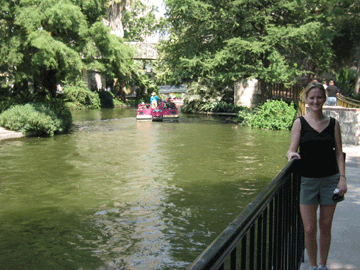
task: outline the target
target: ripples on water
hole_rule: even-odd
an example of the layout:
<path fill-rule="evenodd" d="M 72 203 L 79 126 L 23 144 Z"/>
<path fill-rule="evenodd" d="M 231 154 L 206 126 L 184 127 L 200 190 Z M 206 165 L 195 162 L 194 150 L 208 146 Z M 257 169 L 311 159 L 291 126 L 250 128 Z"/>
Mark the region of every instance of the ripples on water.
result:
<path fill-rule="evenodd" d="M 74 112 L 74 126 L 71 133 L 50 138 L 29 138 L 0 142 L 1 159 L 0 200 L 2 207 L 0 211 L 0 247 L 3 251 L 0 255 L 0 269 L 185 269 L 225 228 L 251 201 L 282 168 L 286 162 L 284 155 L 288 147 L 290 132 L 277 132 L 254 130 L 226 123 L 220 118 L 181 115 L 179 121 L 158 123 L 135 121 L 135 109 L 105 109 Z"/>

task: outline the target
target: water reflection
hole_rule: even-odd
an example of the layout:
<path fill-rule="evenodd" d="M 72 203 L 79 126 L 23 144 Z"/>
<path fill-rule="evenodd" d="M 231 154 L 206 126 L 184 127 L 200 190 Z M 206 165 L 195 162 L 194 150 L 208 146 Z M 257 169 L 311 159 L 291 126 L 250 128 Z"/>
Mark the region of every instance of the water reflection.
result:
<path fill-rule="evenodd" d="M 1 157 L 0 202 L 4 207 L 0 210 L 0 227 L 4 233 L 0 235 L 0 248 L 7 251 L 0 255 L 0 269 L 185 269 L 247 205 L 285 165 L 286 161 L 283 157 L 289 142 L 289 133 L 254 130 L 223 123 L 221 119 L 205 116 L 192 116 L 180 115 L 179 121 L 158 123 L 135 121 L 135 109 L 105 109 L 74 113 L 74 128 L 70 134 L 48 138 L 25 138 L 13 141 L 0 142 Z"/>

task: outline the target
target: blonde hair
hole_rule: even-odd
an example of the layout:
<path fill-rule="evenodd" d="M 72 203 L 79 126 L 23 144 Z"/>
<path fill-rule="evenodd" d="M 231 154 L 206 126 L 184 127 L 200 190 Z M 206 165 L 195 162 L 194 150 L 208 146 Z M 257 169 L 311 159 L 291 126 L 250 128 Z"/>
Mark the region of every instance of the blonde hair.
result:
<path fill-rule="evenodd" d="M 322 83 L 316 82 L 312 82 L 308 84 L 304 92 L 303 98 L 305 101 L 308 95 L 311 90 L 316 88 L 321 90 L 323 93 L 325 98 L 326 96 L 326 90 L 323 85 Z"/>

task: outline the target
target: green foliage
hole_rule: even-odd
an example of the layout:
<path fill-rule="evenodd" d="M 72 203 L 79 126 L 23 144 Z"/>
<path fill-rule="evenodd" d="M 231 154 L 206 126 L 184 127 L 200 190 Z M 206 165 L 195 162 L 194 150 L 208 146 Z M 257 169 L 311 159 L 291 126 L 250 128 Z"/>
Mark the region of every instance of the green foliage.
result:
<path fill-rule="evenodd" d="M 118 78 L 119 81 L 129 84 L 140 84 L 143 78 L 138 64 L 134 63 L 132 57 L 134 50 L 124 43 L 122 38 L 110 34 L 110 28 L 105 26 L 102 20 L 107 17 L 108 0 L 64 0 L 60 1 L 54 0 L 0 1 L 2 8 L 0 15 L 0 72 L 7 72 L 11 81 L 15 83 L 14 92 L 29 92 L 29 81 L 32 88 L 32 94 L 46 95 L 44 88 L 54 98 L 57 83 L 66 80 L 72 83 L 82 77 L 82 69 L 97 70 L 105 75 L 109 79 Z M 141 29 L 143 21 L 137 22 L 137 28 Z M 32 102 L 31 96 L 26 102 Z"/>
<path fill-rule="evenodd" d="M 30 133 L 39 136 L 54 136 L 55 133 L 62 133 L 66 131 L 71 127 L 72 119 L 70 111 L 63 106 L 62 103 L 51 104 L 35 103 L 29 103 L 24 105 L 16 105 L 12 107 L 0 114 L 0 126 L 7 128 L 11 130 L 18 131 L 25 133 Z"/>
<path fill-rule="evenodd" d="M 251 127 L 251 121 L 253 116 L 253 112 L 250 108 L 244 107 L 244 109 L 239 111 L 237 117 L 238 121 L 242 124 L 240 125 L 249 126 Z"/>
<path fill-rule="evenodd" d="M 163 81 L 185 82 L 201 77 L 210 78 L 225 84 L 251 77 L 258 78 L 267 83 L 292 83 L 298 75 L 322 74 L 331 70 L 335 55 L 343 51 L 344 44 L 354 59 L 355 46 L 360 52 L 359 41 L 359 6 L 357 0 L 335 1 L 312 0 L 262 1 L 234 1 L 226 0 L 222 1 L 200 0 L 185 1 L 181 0 L 166 0 L 167 9 L 167 32 L 169 39 L 163 41 L 160 47 L 162 59 L 166 60 L 166 65 L 159 65 L 157 77 Z M 351 37 L 348 42 L 344 41 L 344 30 L 352 28 L 345 34 Z M 336 49 L 333 43 L 335 37 L 340 45 Z"/>
<path fill-rule="evenodd" d="M 62 98 L 66 103 L 67 107 L 71 109 L 83 109 L 87 108 L 92 109 L 97 109 L 101 108 L 101 101 L 98 93 L 88 90 L 84 82 L 80 80 L 76 85 L 66 85 L 63 87 L 63 91 Z"/>
<path fill-rule="evenodd" d="M 155 7 L 144 4 L 141 0 L 132 0 L 130 3 L 131 7 L 125 11 L 122 21 L 124 29 L 124 39 L 132 41 L 138 41 L 142 42 L 146 36 L 150 36 L 157 27 L 157 21 L 155 17 Z M 141 16 L 138 15 L 141 14 Z"/>
<path fill-rule="evenodd" d="M 262 105 L 258 107 L 252 112 L 247 111 L 243 111 L 239 112 L 239 119 L 243 122 L 241 124 L 253 127 L 262 129 L 277 130 L 290 130 L 297 114 L 297 112 L 292 102 L 289 106 L 285 101 L 269 100 Z"/>
<path fill-rule="evenodd" d="M 101 90 L 98 92 L 101 103 L 101 108 L 114 108 L 114 102 L 115 96 L 112 92 L 108 91 Z"/>
<path fill-rule="evenodd" d="M 215 103 L 208 103 L 201 106 L 200 111 L 209 112 L 220 112 L 235 113 L 240 112 L 238 111 L 242 110 L 242 107 L 231 104 L 224 102 L 217 102 Z"/>
<path fill-rule="evenodd" d="M 220 102 L 232 104 L 233 102 L 233 89 L 230 88 L 220 83 L 215 83 L 208 79 L 202 78 L 198 78 L 197 80 L 190 83 L 187 87 L 187 91 L 184 98 L 184 104 L 181 108 L 182 112 L 187 113 L 192 113 L 200 111 L 204 108 L 209 110 L 217 105 Z M 223 104 L 218 106 L 224 106 Z"/>
<path fill-rule="evenodd" d="M 353 97 L 357 76 L 356 70 L 350 68 L 342 67 L 338 72 L 336 78 L 336 84 L 337 86 L 340 90 L 341 94 L 348 97 Z"/>

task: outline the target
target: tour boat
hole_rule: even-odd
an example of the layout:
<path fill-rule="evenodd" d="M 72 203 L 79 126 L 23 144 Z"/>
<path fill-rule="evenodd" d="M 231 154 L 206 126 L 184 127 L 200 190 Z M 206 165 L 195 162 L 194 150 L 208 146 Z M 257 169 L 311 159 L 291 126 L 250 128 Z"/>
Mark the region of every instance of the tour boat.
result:
<path fill-rule="evenodd" d="M 165 119 L 177 119 L 178 117 L 178 111 L 176 107 L 177 106 L 172 106 L 168 103 L 163 101 L 164 102 L 159 102 L 157 107 L 152 109 L 151 104 L 147 104 L 143 103 L 138 105 L 136 120 L 144 120 L 161 121 Z"/>

